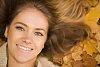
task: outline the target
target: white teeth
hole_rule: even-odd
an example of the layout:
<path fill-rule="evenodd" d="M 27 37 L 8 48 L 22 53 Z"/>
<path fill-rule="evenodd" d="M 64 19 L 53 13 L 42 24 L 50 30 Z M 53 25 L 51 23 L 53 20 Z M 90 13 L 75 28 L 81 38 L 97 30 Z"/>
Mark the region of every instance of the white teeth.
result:
<path fill-rule="evenodd" d="M 26 51 L 28 51 L 32 50 L 32 49 L 25 47 L 24 47 L 20 45 L 18 47 Z"/>

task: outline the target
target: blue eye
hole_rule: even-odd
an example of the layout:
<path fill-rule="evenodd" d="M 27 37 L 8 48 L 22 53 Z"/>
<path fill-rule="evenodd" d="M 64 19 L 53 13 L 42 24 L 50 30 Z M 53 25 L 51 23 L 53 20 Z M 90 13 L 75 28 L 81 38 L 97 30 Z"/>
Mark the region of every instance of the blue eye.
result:
<path fill-rule="evenodd" d="M 20 26 L 16 26 L 16 29 L 22 31 L 24 31 L 24 28 Z"/>
<path fill-rule="evenodd" d="M 40 32 L 35 32 L 35 35 L 39 36 L 43 36 L 44 35 Z"/>

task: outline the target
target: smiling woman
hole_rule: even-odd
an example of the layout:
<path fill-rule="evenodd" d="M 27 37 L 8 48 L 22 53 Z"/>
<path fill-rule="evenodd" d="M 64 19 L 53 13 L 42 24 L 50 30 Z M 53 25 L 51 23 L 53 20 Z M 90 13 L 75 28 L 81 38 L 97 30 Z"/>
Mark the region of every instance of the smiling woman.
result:
<path fill-rule="evenodd" d="M 37 57 L 41 52 L 41 51 L 44 47 L 45 43 L 47 39 L 49 29 L 50 29 L 53 24 L 50 20 L 51 20 L 51 16 L 49 11 L 46 9 L 45 5 L 42 0 L 19 0 L 21 1 L 15 0 L 9 0 L 9 2 L 5 1 L 6 3 L 6 10 L 9 12 L 5 12 L 5 16 L 2 22 L 0 22 L 2 24 L 0 24 L 2 31 L 1 29 L 0 31 L 1 35 L 0 36 L 5 37 L 7 42 L 7 52 L 8 54 L 7 67 L 40 67 L 38 63 L 37 62 Z M 1 27 L 6 27 L 4 28 Z"/>
<path fill-rule="evenodd" d="M 15 17 L 12 21 L 12 23 L 10 24 L 11 25 L 6 27 L 5 36 L 7 39 L 8 43 L 9 59 L 12 57 L 11 55 L 14 55 L 12 56 L 17 60 L 17 61 L 22 63 L 30 60 L 34 60 L 34 62 L 36 58 L 39 53 L 40 53 L 44 46 L 44 44 L 47 38 L 48 24 L 48 22 L 47 17 L 43 16 L 45 15 L 39 11 L 39 10 L 31 8 L 27 8 L 29 9 L 25 9 L 22 11 L 17 15 Z M 36 29 L 38 28 L 41 30 Z M 9 60 L 7 61 L 9 62 Z M 9 63 L 7 64 L 9 65 Z M 15 52 L 17 53 L 14 53 Z"/>

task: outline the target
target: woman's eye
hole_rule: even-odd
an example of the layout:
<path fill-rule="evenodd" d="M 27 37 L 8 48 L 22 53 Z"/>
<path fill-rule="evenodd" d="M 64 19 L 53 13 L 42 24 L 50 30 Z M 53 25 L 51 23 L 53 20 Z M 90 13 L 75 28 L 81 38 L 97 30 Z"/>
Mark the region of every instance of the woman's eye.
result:
<path fill-rule="evenodd" d="M 16 26 L 16 30 L 17 29 L 21 31 L 24 31 L 24 28 L 20 26 Z"/>
<path fill-rule="evenodd" d="M 44 35 L 40 32 L 35 32 L 35 35 L 39 36 L 43 36 Z"/>

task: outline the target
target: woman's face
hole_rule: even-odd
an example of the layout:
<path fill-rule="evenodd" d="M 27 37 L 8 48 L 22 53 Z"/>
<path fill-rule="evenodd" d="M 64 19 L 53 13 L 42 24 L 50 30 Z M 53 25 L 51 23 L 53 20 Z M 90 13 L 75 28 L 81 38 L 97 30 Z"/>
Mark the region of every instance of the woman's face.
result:
<path fill-rule="evenodd" d="M 7 37 L 8 46 L 9 58 L 13 58 L 11 59 L 16 60 L 19 62 L 25 62 L 34 60 L 44 47 L 45 42 L 47 38 L 48 26 L 48 22 L 47 18 L 43 13 L 38 10 L 34 8 L 27 8 L 23 10 L 13 19 L 13 20 L 10 26 L 7 27 L 5 33 L 5 37 Z"/>

